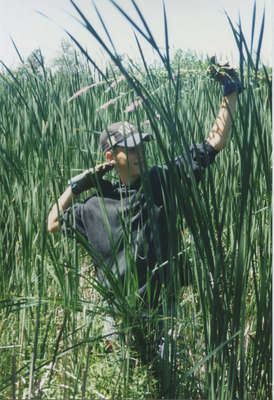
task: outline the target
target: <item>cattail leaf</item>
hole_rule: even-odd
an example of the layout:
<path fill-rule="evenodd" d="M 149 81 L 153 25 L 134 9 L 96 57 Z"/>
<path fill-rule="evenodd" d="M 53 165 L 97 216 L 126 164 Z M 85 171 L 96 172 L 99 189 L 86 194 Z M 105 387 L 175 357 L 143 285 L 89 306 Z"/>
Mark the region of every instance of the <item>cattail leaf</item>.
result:
<path fill-rule="evenodd" d="M 118 10 L 130 23 L 147 41 L 153 45 L 151 42 L 151 38 L 144 33 L 139 27 L 119 5 L 114 0 L 110 0 L 114 7 L 118 9 Z M 138 7 L 137 10 L 139 10 Z"/>
<path fill-rule="evenodd" d="M 137 36 L 135 32 L 134 31 L 135 40 L 136 40 L 140 55 L 141 55 L 141 58 L 143 62 L 144 67 L 151 84 L 152 84 L 153 80 L 146 61 L 144 55 L 139 41 Z"/>
<path fill-rule="evenodd" d="M 256 1 L 254 1 L 253 10 L 252 22 L 251 35 L 251 41 L 250 52 L 252 55 L 253 51 L 254 35 L 255 30 L 256 14 Z"/>
<path fill-rule="evenodd" d="M 23 63 L 24 65 L 24 60 L 21 55 L 13 39 L 11 38 L 13 37 L 10 37 L 13 45 L 19 58 L 22 64 Z"/>
<path fill-rule="evenodd" d="M 96 11 L 96 13 L 100 21 L 107 36 L 110 42 L 115 54 L 117 54 L 117 52 L 114 44 L 112 40 L 108 30 L 105 24 L 99 11 L 94 2 L 93 0 L 93 5 Z"/>
<path fill-rule="evenodd" d="M 166 55 L 166 67 L 168 74 L 170 80 L 172 80 L 172 76 L 170 62 L 169 42 L 168 34 L 168 30 L 167 17 L 166 12 L 165 1 L 163 0 L 163 4 L 164 22 L 165 41 Z"/>
<path fill-rule="evenodd" d="M 256 57 L 255 70 L 255 74 L 257 78 L 257 73 L 259 64 L 261 49 L 263 37 L 265 21 L 265 8 L 264 10 L 261 25 L 259 37 L 258 44 L 256 52 Z"/>

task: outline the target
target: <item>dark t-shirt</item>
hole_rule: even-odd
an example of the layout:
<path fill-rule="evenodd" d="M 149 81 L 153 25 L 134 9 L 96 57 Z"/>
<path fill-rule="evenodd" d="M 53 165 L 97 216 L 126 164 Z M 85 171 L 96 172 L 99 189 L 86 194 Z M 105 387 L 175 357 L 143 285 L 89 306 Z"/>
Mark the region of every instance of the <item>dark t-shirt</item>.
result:
<path fill-rule="evenodd" d="M 141 178 L 129 187 L 121 184 L 113 185 L 109 182 L 104 180 L 96 194 L 81 203 L 77 203 L 63 212 L 62 220 L 63 229 L 70 233 L 75 230 L 81 234 L 90 244 L 93 261 L 97 269 L 99 280 L 107 285 L 113 276 L 122 278 L 118 281 L 123 282 L 126 274 L 138 274 L 138 288 L 140 295 L 145 291 L 147 279 L 156 264 L 165 261 L 168 257 L 167 202 L 172 190 L 171 174 L 177 173 L 186 175 L 191 183 L 191 175 L 199 182 L 206 167 L 213 163 L 217 152 L 212 146 L 206 143 L 194 145 L 182 156 L 174 161 L 175 170 L 168 165 L 154 166 L 149 170 L 147 175 Z M 159 283 L 159 275 L 154 273 L 152 280 L 152 285 Z"/>

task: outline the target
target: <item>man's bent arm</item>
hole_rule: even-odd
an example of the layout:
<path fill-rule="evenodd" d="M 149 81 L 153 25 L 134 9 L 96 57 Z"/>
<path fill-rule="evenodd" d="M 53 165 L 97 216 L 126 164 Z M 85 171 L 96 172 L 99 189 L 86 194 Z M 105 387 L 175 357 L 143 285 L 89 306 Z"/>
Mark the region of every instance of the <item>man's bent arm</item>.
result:
<path fill-rule="evenodd" d="M 72 192 L 72 186 L 69 186 L 66 190 L 61 196 L 58 201 L 53 207 L 49 214 L 48 219 L 48 231 L 52 233 L 58 231 L 59 227 L 59 223 L 58 216 L 71 205 L 72 199 L 78 195 L 82 192 L 87 190 L 95 186 L 98 180 L 102 180 L 105 173 L 113 169 L 115 165 L 115 160 L 111 160 L 104 163 L 95 166 L 95 168 L 87 170 L 73 178 L 70 182 L 74 184 L 74 188 Z"/>
<path fill-rule="evenodd" d="M 72 192 L 71 186 L 69 186 L 65 191 L 59 198 L 57 203 L 55 203 L 50 212 L 48 217 L 48 221 L 47 228 L 48 226 L 48 231 L 52 233 L 57 232 L 59 228 L 59 222 L 58 217 L 60 213 L 61 213 L 69 207 L 71 206 L 72 200 L 75 196 Z"/>
<path fill-rule="evenodd" d="M 208 137 L 207 142 L 218 151 L 219 151 L 225 148 L 227 141 L 229 137 L 230 131 L 232 124 L 232 119 L 234 115 L 236 106 L 237 98 L 237 92 L 235 91 L 229 95 L 224 97 L 222 101 L 221 107 L 215 122 L 210 132 Z"/>

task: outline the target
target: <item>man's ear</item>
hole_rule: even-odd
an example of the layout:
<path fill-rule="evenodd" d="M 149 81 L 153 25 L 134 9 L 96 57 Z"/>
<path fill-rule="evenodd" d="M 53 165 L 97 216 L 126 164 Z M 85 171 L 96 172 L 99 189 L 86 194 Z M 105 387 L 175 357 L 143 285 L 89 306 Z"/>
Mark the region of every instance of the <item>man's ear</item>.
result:
<path fill-rule="evenodd" d="M 111 161 L 114 160 L 113 153 L 110 149 L 109 152 L 108 150 L 105 154 L 105 157 L 107 161 Z"/>

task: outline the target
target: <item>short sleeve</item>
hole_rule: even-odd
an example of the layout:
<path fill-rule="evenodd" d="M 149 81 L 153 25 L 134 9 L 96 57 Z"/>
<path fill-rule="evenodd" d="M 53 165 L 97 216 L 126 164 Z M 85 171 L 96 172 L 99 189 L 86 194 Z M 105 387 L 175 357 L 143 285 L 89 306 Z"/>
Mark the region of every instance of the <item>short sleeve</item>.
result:
<path fill-rule="evenodd" d="M 197 144 L 193 144 L 183 155 L 172 162 L 173 166 L 175 162 L 178 172 L 181 177 L 186 177 L 190 180 L 193 175 L 198 183 L 201 179 L 205 169 L 213 163 L 218 152 L 208 142 Z M 172 192 L 172 183 L 171 174 L 175 170 L 167 164 L 157 166 L 153 167 L 150 171 L 150 179 L 152 190 L 152 196 L 155 203 L 159 206 L 163 204 L 163 194 Z"/>
<path fill-rule="evenodd" d="M 176 160 L 176 164 L 179 169 L 179 173 L 183 169 L 187 176 L 190 177 L 192 172 L 198 183 L 201 179 L 205 169 L 211 165 L 214 161 L 218 151 L 211 146 L 206 140 L 204 143 L 194 144 L 190 147 L 189 152 L 184 153 L 182 157 L 181 157 Z"/>
<path fill-rule="evenodd" d="M 67 208 L 62 214 L 61 213 L 60 220 L 62 232 L 71 237 L 75 235 L 74 234 L 75 230 L 76 230 L 86 237 L 87 237 L 82 217 L 82 212 L 83 204 L 79 203 L 75 203 L 72 207 Z"/>

